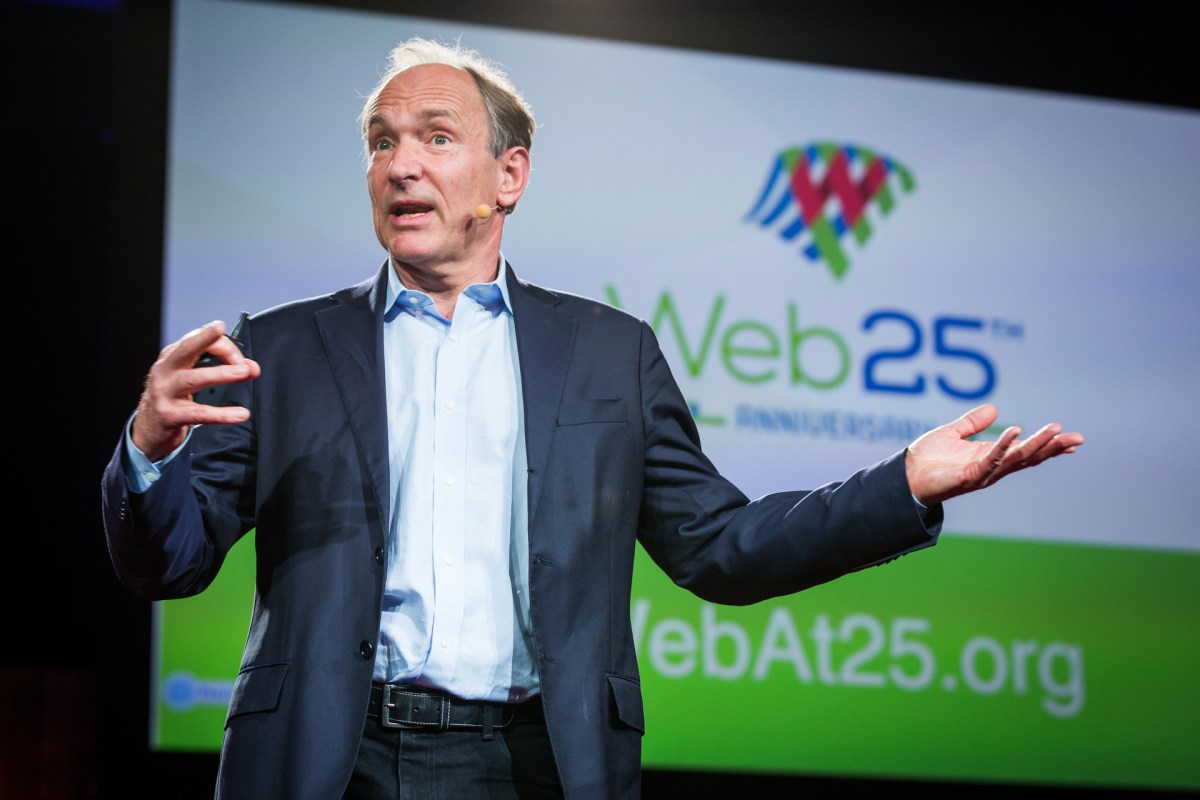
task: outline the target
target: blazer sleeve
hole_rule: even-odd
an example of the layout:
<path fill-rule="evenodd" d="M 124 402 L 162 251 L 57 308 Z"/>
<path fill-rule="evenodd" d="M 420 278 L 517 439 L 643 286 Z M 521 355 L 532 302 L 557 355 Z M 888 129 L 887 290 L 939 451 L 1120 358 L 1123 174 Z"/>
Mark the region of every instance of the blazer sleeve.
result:
<path fill-rule="evenodd" d="M 638 538 L 650 556 L 677 584 L 710 601 L 730 605 L 744 605 L 801 590 L 935 544 L 941 528 L 942 506 L 931 507 L 922 518 L 910 493 L 904 469 L 904 450 L 841 480 L 812 489 L 769 494 L 752 501 L 720 474 L 701 449 L 697 427 L 649 326 L 643 323 L 641 354 L 642 415 L 645 428 L 645 479 Z"/>

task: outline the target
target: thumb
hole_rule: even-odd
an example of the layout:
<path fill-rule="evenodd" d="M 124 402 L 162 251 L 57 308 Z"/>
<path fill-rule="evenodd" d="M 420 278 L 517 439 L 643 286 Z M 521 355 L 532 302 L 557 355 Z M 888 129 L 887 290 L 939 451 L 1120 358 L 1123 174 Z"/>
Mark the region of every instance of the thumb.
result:
<path fill-rule="evenodd" d="M 998 417 L 998 411 L 994 404 L 986 403 L 969 411 L 951 423 L 950 427 L 964 440 L 985 430 L 995 422 Z"/>

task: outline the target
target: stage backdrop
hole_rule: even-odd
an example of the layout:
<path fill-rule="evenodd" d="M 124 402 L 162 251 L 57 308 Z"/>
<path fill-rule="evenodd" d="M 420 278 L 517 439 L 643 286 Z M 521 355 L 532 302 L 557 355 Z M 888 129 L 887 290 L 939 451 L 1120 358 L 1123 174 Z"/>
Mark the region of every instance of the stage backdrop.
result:
<path fill-rule="evenodd" d="M 1200 230 L 1193 219 L 1200 176 L 1200 114 L 1138 105 L 385 15 L 268 3 L 177 0 L 174 23 L 163 342 L 208 321 L 343 287 L 373 274 L 385 258 L 372 230 L 356 117 L 392 46 L 412 34 L 464 42 L 505 65 L 538 114 L 530 188 L 506 226 L 504 252 L 522 278 L 607 300 L 651 322 L 699 423 L 706 451 L 751 496 L 838 480 L 985 400 L 999 405 L 1002 424 L 1033 428 L 1052 419 L 1089 436 L 1080 452 L 948 505 L 939 547 L 792 597 L 738 609 L 709 605 L 673 587 L 645 557 L 637 565 L 633 614 L 646 700 L 645 765 L 663 768 L 1200 789 L 1200 537 L 1191 503 L 1200 444 L 1191 404 L 1200 393 L 1196 315 Z M 247 627 L 253 580 L 253 537 L 240 542 L 215 585 L 199 598 L 156 604 L 153 746 L 166 750 L 216 750 Z"/>

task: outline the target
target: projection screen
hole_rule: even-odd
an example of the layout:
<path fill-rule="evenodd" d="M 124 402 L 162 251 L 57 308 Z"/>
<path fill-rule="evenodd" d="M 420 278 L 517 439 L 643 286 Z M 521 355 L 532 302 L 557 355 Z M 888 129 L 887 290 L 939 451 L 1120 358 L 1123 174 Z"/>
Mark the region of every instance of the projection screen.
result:
<path fill-rule="evenodd" d="M 715 463 L 750 496 L 831 482 L 905 447 L 916 435 L 985 401 L 998 404 L 1001 427 L 1057 421 L 1089 437 L 1081 451 L 949 504 L 939 546 L 799 594 L 739 609 L 708 604 L 675 587 L 639 552 L 632 611 L 646 706 L 645 766 L 676 769 L 1164 788 L 1200 788 L 1197 730 L 1200 705 L 1200 535 L 1190 506 L 1200 442 L 1189 403 L 1200 394 L 1197 371 L 1200 228 L 1192 219 L 1200 173 L 1200 115 L 1191 111 L 400 16 L 231 0 L 175 0 L 162 338 L 165 343 L 206 322 L 341 288 L 371 275 L 385 260 L 371 223 L 356 117 L 392 46 L 411 35 L 461 41 L 503 64 L 538 114 L 531 185 L 505 228 L 504 254 L 524 279 L 611 302 L 653 325 Z M 246 632 L 253 587 L 253 535 L 238 544 L 215 584 L 199 597 L 155 604 L 153 747 L 171 751 L 216 751 Z M 715 727 L 704 723 L 713 708 L 757 709 Z"/>

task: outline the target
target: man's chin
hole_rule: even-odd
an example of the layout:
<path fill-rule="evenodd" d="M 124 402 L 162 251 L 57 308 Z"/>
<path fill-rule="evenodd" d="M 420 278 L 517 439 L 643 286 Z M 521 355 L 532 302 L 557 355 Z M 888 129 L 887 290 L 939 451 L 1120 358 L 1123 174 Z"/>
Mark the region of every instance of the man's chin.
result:
<path fill-rule="evenodd" d="M 393 264 L 401 264 L 417 268 L 433 268 L 440 260 L 436 254 L 423 249 L 408 247 L 400 248 L 394 247 L 389 249 L 389 254 Z"/>
<path fill-rule="evenodd" d="M 393 234 L 384 241 L 384 247 L 394 261 L 414 264 L 436 260 L 437 254 L 434 249 L 421 240 L 420 236 L 414 232 L 409 233 Z"/>

